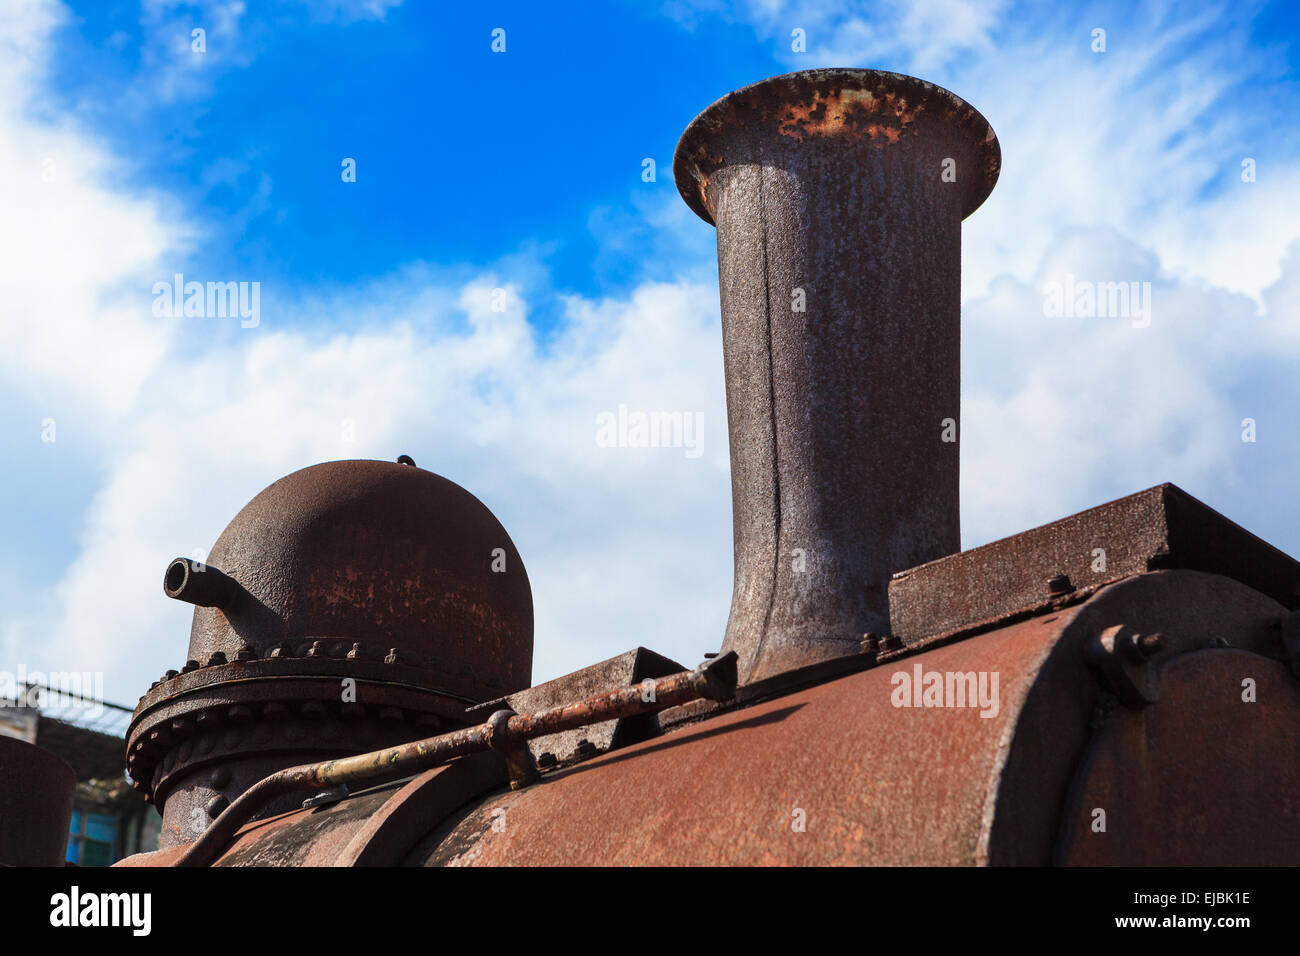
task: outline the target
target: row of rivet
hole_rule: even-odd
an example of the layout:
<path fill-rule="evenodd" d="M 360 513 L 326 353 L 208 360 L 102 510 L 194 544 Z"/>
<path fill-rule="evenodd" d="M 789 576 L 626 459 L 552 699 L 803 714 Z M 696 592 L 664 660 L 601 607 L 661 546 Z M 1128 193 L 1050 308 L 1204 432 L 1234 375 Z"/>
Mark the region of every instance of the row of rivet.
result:
<path fill-rule="evenodd" d="M 316 639 L 299 652 L 305 642 L 295 645 L 290 642 L 283 642 L 271 650 L 265 659 L 316 658 L 381 661 L 386 664 L 402 664 L 431 669 L 438 667 L 435 658 L 407 654 L 394 646 L 385 653 L 373 647 L 363 646 L 363 642 L 352 642 L 349 650 L 342 652 L 342 648 L 348 641 Z M 168 669 L 164 676 L 150 685 L 151 690 L 166 681 L 202 668 L 230 664 L 225 651 L 215 651 L 202 663 L 196 660 L 188 660 L 180 671 Z M 243 644 L 237 653 L 236 661 L 243 662 L 259 659 L 254 649 Z M 475 675 L 469 667 L 463 667 L 459 675 L 462 679 L 475 680 Z M 500 682 L 493 674 L 485 680 L 488 687 L 500 687 Z"/>

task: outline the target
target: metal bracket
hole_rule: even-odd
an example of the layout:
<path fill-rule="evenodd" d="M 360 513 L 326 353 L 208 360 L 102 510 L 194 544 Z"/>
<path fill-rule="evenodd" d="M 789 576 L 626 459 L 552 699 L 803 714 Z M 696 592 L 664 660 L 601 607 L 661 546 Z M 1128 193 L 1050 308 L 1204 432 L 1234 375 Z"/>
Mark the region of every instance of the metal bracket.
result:
<path fill-rule="evenodd" d="M 349 795 L 349 790 L 346 784 L 341 784 L 336 787 L 321 792 L 303 801 L 302 808 L 307 809 L 330 804 L 341 801 Z"/>
<path fill-rule="evenodd" d="M 517 715 L 512 709 L 504 708 L 493 713 L 486 723 L 488 730 L 487 737 L 488 747 L 501 754 L 507 765 L 511 790 L 517 790 L 537 780 L 540 775 L 526 739 L 509 733 L 509 720 Z"/>
<path fill-rule="evenodd" d="M 1085 658 L 1103 684 L 1125 705 L 1134 708 L 1142 708 L 1159 700 L 1159 675 L 1157 669 L 1151 666 L 1151 658 L 1163 648 L 1160 634 L 1141 634 L 1127 625 L 1116 625 L 1102 631 L 1091 639 L 1085 648 Z"/>

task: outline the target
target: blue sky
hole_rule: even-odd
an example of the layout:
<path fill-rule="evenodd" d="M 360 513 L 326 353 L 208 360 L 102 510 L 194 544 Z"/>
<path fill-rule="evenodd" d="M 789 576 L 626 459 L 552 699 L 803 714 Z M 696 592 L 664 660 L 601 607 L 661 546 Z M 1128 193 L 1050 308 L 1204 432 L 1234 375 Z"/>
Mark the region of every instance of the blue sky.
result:
<path fill-rule="evenodd" d="M 1044 5 L 933 0 L 910 4 L 743 2 L 452 5 L 371 0 L 72 2 L 13 0 L 0 15 L 0 181 L 11 225 L 0 245 L 0 405 L 7 507 L 0 515 L 0 668 L 104 671 L 108 698 L 130 703 L 166 669 L 183 663 L 189 613 L 159 593 L 167 560 L 207 549 L 239 507 L 278 476 L 320 460 L 405 454 L 471 489 L 500 516 L 528 564 L 537 610 L 535 679 L 546 679 L 641 643 L 691 664 L 720 641 L 730 596 L 730 502 L 713 232 L 678 199 L 669 168 L 677 137 L 695 114 L 729 90 L 787 70 L 833 65 L 895 69 L 945 85 L 983 111 L 1000 137 L 1005 167 L 989 202 L 963 225 L 963 546 L 972 546 L 1168 480 L 1282 548 L 1300 554 L 1293 479 L 1300 460 L 1300 191 L 1297 12 L 1285 3 Z M 155 317 L 150 287 L 180 271 L 190 278 L 261 283 L 261 323 Z M 596 447 L 595 416 L 622 405 L 702 414 L 705 454 Z M 1153 323 L 1043 317 L 1043 289 L 1065 276 L 1153 283 Z M 357 182 L 340 180 L 343 158 L 357 160 Z M 1241 442 L 1242 419 L 1257 421 L 1257 442 Z M 493 54 L 491 30 L 506 29 L 506 52 Z M 205 29 L 206 53 L 191 50 L 192 28 Z M 794 28 L 807 32 L 807 52 L 790 49 Z M 1106 30 L 1106 52 L 1090 49 L 1094 28 Z M 1255 160 L 1257 180 L 1242 182 L 1242 159 Z M 509 298 L 504 313 L 488 306 L 495 289 Z M 644 158 L 657 163 L 656 181 L 642 181 Z"/>

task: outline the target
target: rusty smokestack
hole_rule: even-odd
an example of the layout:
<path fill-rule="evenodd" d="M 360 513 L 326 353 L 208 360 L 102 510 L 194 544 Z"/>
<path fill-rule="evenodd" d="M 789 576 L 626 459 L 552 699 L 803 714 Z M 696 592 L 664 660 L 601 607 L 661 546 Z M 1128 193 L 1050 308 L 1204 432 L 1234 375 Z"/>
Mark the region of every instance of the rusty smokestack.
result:
<path fill-rule="evenodd" d="M 691 209 L 717 227 L 723 340 L 733 493 L 735 583 L 723 650 L 737 651 L 742 684 L 859 649 L 864 633 L 889 630 L 887 585 L 893 573 L 959 551 L 959 515 L 960 223 L 988 197 L 1000 168 L 1000 147 L 986 119 L 956 95 L 911 76 L 871 70 L 829 69 L 786 74 L 734 91 L 705 110 L 686 129 L 676 149 L 673 175 Z"/>

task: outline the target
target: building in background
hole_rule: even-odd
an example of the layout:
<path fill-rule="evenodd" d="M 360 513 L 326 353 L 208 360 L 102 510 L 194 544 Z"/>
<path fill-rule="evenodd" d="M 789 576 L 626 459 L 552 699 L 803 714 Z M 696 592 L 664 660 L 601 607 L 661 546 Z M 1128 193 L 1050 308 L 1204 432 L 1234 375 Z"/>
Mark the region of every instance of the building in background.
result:
<path fill-rule="evenodd" d="M 66 858 L 69 863 L 84 866 L 107 866 L 128 855 L 157 848 L 161 820 L 123 773 L 124 735 L 131 711 L 125 707 L 44 686 L 28 685 L 13 699 L 0 704 L 0 734 L 38 745 L 66 761 L 76 772 L 77 781 Z"/>

